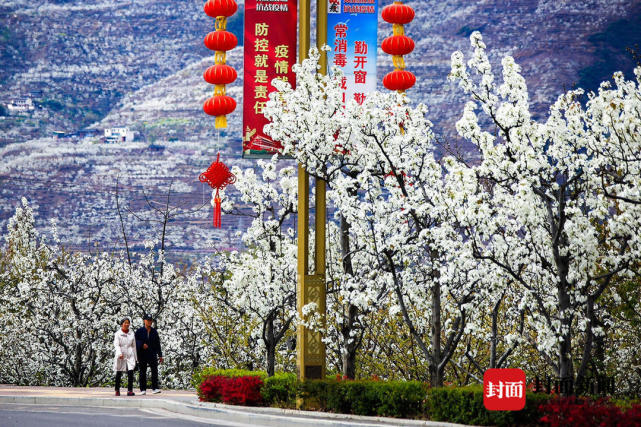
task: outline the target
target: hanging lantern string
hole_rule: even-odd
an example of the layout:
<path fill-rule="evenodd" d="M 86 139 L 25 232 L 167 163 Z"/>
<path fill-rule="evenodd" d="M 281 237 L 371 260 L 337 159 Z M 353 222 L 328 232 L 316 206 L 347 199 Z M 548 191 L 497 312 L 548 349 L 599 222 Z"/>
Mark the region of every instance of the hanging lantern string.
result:
<path fill-rule="evenodd" d="M 226 65 L 228 51 L 236 47 L 238 42 L 236 36 L 226 30 L 227 26 L 227 18 L 233 15 L 238 7 L 235 0 L 208 0 L 204 6 L 204 10 L 207 15 L 214 18 L 214 31 L 205 36 L 205 45 L 214 52 L 214 58 L 215 66 L 209 68 L 204 75 L 206 81 L 214 86 L 213 96 L 204 102 L 203 109 L 208 115 L 215 116 L 215 129 L 227 128 L 227 115 L 232 113 L 236 108 L 236 100 L 226 95 L 226 85 L 232 83 L 237 77 L 235 70 Z"/>
<path fill-rule="evenodd" d="M 213 226 L 217 228 L 221 227 L 222 202 L 220 193 L 226 186 L 234 183 L 236 178 L 225 164 L 220 161 L 221 135 L 220 128 L 227 128 L 226 115 L 230 114 L 236 109 L 236 101 L 231 97 L 226 95 L 226 85 L 235 81 L 237 77 L 236 71 L 230 66 L 226 64 L 227 56 L 226 52 L 236 47 L 238 43 L 236 36 L 230 32 L 226 31 L 227 25 L 227 18 L 233 15 L 237 10 L 236 0 L 208 0 L 204 6 L 204 10 L 207 15 L 215 19 L 214 24 L 214 31 L 209 33 L 204 40 L 206 47 L 213 51 L 215 65 L 211 66 L 203 73 L 204 80 L 215 86 L 213 96 L 205 101 L 203 108 L 204 112 L 211 116 L 215 116 L 215 127 L 218 131 L 216 137 L 214 150 L 218 151 L 216 159 L 205 172 L 201 173 L 199 177 L 200 182 L 209 184 L 212 189 L 213 221 Z"/>
<path fill-rule="evenodd" d="M 405 5 L 400 1 L 396 1 L 382 9 L 382 18 L 387 22 L 392 23 L 393 35 L 385 39 L 382 44 L 383 51 L 391 55 L 394 66 L 394 71 L 386 75 L 383 80 L 383 84 L 387 89 L 396 91 L 402 94 L 416 83 L 416 78 L 412 72 L 404 70 L 407 67 L 403 56 L 408 54 L 413 50 L 415 45 L 413 40 L 405 35 L 405 30 L 404 25 L 412 21 L 415 16 L 414 10 L 409 6 Z"/>
<path fill-rule="evenodd" d="M 221 31 L 226 30 L 227 20 L 228 19 L 224 16 L 217 16 L 215 20 L 215 30 L 217 31 Z"/>
<path fill-rule="evenodd" d="M 407 67 L 406 66 L 403 56 L 397 55 L 393 55 L 393 63 L 395 67 L 395 69 L 399 70 L 403 70 Z"/>

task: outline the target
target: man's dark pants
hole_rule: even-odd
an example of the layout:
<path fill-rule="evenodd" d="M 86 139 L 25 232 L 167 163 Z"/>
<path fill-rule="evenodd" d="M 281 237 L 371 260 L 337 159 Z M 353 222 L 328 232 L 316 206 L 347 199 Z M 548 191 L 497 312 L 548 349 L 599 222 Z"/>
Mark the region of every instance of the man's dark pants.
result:
<path fill-rule="evenodd" d="M 151 367 L 152 390 L 158 389 L 158 359 L 154 358 L 150 360 L 139 360 L 139 366 L 140 370 L 139 374 L 140 390 L 142 391 L 147 389 L 147 366 Z"/>

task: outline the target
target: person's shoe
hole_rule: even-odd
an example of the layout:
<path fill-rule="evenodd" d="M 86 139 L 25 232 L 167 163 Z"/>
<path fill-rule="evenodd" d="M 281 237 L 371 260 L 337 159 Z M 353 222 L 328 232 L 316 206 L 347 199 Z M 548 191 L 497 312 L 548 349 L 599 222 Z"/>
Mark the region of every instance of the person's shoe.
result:
<path fill-rule="evenodd" d="M 146 390 L 141 390 L 140 393 L 140 395 L 146 395 Z"/>
<path fill-rule="evenodd" d="M 128 391 L 127 394 L 127 396 L 135 396 L 135 393 L 132 391 Z"/>
<path fill-rule="evenodd" d="M 120 391 L 118 390 L 115 391 L 115 396 L 120 396 Z"/>
<path fill-rule="evenodd" d="M 161 392 L 161 390 L 159 389 L 155 389 L 151 392 L 154 394 L 162 393 Z"/>

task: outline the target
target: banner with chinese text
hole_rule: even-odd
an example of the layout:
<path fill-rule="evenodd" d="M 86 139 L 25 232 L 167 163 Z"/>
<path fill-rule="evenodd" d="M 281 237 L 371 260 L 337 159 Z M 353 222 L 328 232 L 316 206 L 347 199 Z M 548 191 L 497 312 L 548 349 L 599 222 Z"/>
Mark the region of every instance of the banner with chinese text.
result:
<path fill-rule="evenodd" d="M 377 52 L 377 32 L 378 0 L 328 0 L 328 44 L 331 49 L 328 53 L 328 67 L 336 66 L 342 69 L 345 76 L 343 83 L 344 101 L 354 99 L 361 104 L 367 94 L 376 90 L 377 80 L 376 66 Z"/>
<path fill-rule="evenodd" d="M 292 71 L 292 66 L 296 63 L 297 31 L 297 0 L 246 0 L 244 16 L 244 87 L 243 110 L 243 157 L 268 156 L 281 149 L 283 145 L 264 134 L 263 129 L 268 122 L 263 113 L 269 94 L 275 90 L 271 83 L 276 78 L 286 81 L 295 87 L 295 75 Z"/>

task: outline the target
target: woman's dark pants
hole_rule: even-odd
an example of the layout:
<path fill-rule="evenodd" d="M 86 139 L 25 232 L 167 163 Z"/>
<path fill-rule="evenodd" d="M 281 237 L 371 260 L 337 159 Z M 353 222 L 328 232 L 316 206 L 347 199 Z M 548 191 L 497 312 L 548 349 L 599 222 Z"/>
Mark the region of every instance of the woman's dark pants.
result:
<path fill-rule="evenodd" d="M 132 370 L 128 370 L 127 373 L 127 378 L 128 382 L 127 387 L 129 392 L 133 392 L 134 375 L 134 371 Z M 118 391 L 120 390 L 121 380 L 123 372 L 124 371 L 117 371 L 116 374 L 115 386 L 115 390 Z"/>

